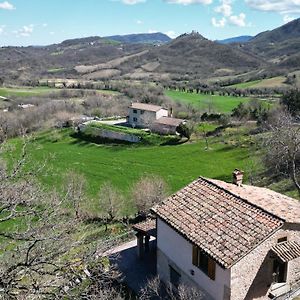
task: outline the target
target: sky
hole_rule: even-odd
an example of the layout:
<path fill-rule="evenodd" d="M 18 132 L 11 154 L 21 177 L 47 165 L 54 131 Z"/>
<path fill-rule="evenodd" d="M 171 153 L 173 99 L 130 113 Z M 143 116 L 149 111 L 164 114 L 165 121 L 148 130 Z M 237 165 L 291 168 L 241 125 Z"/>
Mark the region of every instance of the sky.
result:
<path fill-rule="evenodd" d="M 46 45 L 60 42 L 67 39 L 94 36 L 106 36 L 120 34 L 163 32 L 173 38 L 181 34 L 195 30 L 210 40 L 223 39 L 243 35 L 255 35 L 261 32 L 278 27 L 300 16 L 300 0 L 6 0 L 0 0 L 0 46 Z"/>

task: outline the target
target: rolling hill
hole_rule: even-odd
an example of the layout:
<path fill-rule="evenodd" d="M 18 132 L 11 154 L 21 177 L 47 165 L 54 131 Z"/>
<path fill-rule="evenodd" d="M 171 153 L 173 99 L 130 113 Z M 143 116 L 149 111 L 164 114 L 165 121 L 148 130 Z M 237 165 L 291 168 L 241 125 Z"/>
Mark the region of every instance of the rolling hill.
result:
<path fill-rule="evenodd" d="M 207 39 L 197 33 L 194 32 L 190 34 L 185 34 L 160 47 L 154 47 L 142 55 L 126 62 L 118 67 L 122 75 L 132 79 L 143 79 L 147 78 L 154 79 L 171 79 L 177 78 L 182 79 L 186 78 L 193 79 L 204 79 L 213 75 L 217 76 L 222 75 L 231 75 L 246 72 L 264 66 L 265 62 L 255 55 L 246 53 L 238 49 L 233 48 L 226 45 L 222 45 Z"/>
<path fill-rule="evenodd" d="M 247 51 L 255 54 L 267 59 L 271 62 L 277 65 L 292 69 L 300 67 L 300 19 L 297 19 L 271 31 L 267 31 L 259 34 L 253 38 L 248 42 L 240 45 L 243 49 Z"/>
<path fill-rule="evenodd" d="M 136 34 L 122 35 L 108 36 L 104 38 L 110 40 L 115 41 L 120 43 L 139 44 L 148 44 L 159 45 L 167 43 L 171 41 L 170 37 L 162 33 L 157 32 L 157 33 Z"/>
<path fill-rule="evenodd" d="M 252 74 L 244 80 L 255 80 L 261 78 L 258 76 L 270 77 L 285 75 L 300 68 L 300 18 L 272 31 L 264 32 L 246 42 L 230 43 L 239 40 L 246 41 L 249 37 L 239 37 L 225 41 L 213 42 L 194 31 L 189 34 L 184 34 L 173 40 L 161 33 L 125 35 L 126 36 L 91 37 L 68 40 L 61 43 L 42 47 L 6 47 L 0 48 L 0 68 L 2 72 L 1 77 L 10 82 L 34 80 L 42 78 L 65 78 L 99 80 L 116 79 L 151 80 L 205 80 L 209 78 L 217 79 L 216 81 L 235 77 L 242 74 Z"/>
<path fill-rule="evenodd" d="M 221 44 L 226 44 L 241 43 L 245 43 L 249 41 L 254 37 L 252 36 L 245 35 L 243 36 L 234 37 L 222 40 L 217 40 L 216 42 L 220 43 Z"/>

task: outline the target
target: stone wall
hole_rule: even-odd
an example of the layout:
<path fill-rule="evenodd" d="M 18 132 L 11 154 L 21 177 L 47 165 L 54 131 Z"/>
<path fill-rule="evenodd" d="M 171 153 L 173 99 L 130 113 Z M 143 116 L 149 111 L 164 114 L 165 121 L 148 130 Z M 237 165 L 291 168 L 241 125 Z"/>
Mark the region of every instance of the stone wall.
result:
<path fill-rule="evenodd" d="M 298 241 L 300 244 L 300 224 L 296 225 L 285 224 L 283 228 L 279 230 L 252 251 L 231 268 L 231 300 L 239 300 L 243 299 L 247 300 L 254 299 L 269 299 L 268 297 L 269 290 L 273 280 L 272 276 L 274 255 L 270 250 L 278 241 L 279 238 L 286 237 L 290 241 Z M 287 274 L 286 280 L 289 285 L 294 286 L 297 280 L 300 280 L 300 259 L 296 259 L 288 263 Z"/>
<path fill-rule="evenodd" d="M 133 134 L 129 134 L 121 132 L 105 129 L 100 128 L 88 127 L 89 129 L 89 131 L 91 131 L 93 135 L 113 140 L 118 140 L 125 141 L 133 143 L 137 143 L 140 142 L 140 137 L 137 136 Z M 83 133 L 87 127 L 83 125 L 84 126 L 80 126 L 80 129 Z"/>
<path fill-rule="evenodd" d="M 155 123 L 150 126 L 151 131 L 155 132 L 156 133 L 167 135 L 175 135 L 176 133 L 176 126 L 160 124 L 161 123 Z"/>

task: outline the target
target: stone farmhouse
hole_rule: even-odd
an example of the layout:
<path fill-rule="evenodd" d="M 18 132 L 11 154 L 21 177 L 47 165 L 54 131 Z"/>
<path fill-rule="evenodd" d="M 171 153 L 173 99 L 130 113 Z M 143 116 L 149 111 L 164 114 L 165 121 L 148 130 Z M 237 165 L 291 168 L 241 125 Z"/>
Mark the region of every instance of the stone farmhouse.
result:
<path fill-rule="evenodd" d="M 237 170 L 233 174 L 233 183 L 225 182 L 201 177 L 168 198 L 161 204 L 152 209 L 157 219 L 136 225 L 139 255 L 148 247 L 150 236 L 156 236 L 157 272 L 164 283 L 171 282 L 175 288 L 180 284 L 190 285 L 202 290 L 205 299 L 223 300 L 262 299 L 272 299 L 300 288 L 300 202 L 296 200 L 265 188 L 256 187 L 242 184 L 243 173 Z"/>
<path fill-rule="evenodd" d="M 160 106 L 150 104 L 138 103 L 132 103 L 130 107 L 129 106 L 129 111 L 127 119 L 128 124 L 133 127 L 142 128 L 148 128 L 155 132 L 166 134 L 176 134 L 176 128 L 181 124 L 185 122 L 185 120 L 174 118 L 172 116 L 169 116 L 169 111 L 166 109 Z"/>

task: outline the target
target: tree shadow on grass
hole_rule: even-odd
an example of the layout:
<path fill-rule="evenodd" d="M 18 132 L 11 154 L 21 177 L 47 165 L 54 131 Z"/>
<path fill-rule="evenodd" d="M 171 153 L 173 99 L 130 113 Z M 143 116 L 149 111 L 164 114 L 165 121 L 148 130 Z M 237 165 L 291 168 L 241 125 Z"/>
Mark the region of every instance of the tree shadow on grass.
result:
<path fill-rule="evenodd" d="M 175 138 L 161 143 L 162 144 L 150 143 L 152 142 L 146 139 L 144 141 L 143 139 L 138 143 L 134 143 L 126 141 L 107 139 L 109 138 L 103 138 L 98 136 L 88 135 L 84 133 L 79 132 L 75 132 L 70 135 L 74 140 L 70 143 L 74 145 L 75 144 L 82 146 L 89 147 L 89 146 L 98 145 L 106 146 L 113 150 L 122 150 L 130 148 L 135 148 L 149 146 L 163 146 L 178 145 L 186 143 L 188 140 Z"/>
<path fill-rule="evenodd" d="M 70 135 L 73 139 L 74 140 L 69 143 L 72 145 L 77 145 L 83 147 L 94 147 L 97 145 L 105 147 L 110 150 L 112 151 L 116 151 L 125 150 L 129 148 L 136 148 L 140 146 L 140 144 L 138 143 L 132 143 L 125 141 L 115 140 L 88 135 L 81 133 L 73 133 Z"/>
<path fill-rule="evenodd" d="M 162 143 L 162 144 L 159 145 L 161 146 L 172 146 L 181 145 L 186 143 L 189 142 L 189 139 L 174 139 L 176 138 L 172 139 Z"/>

